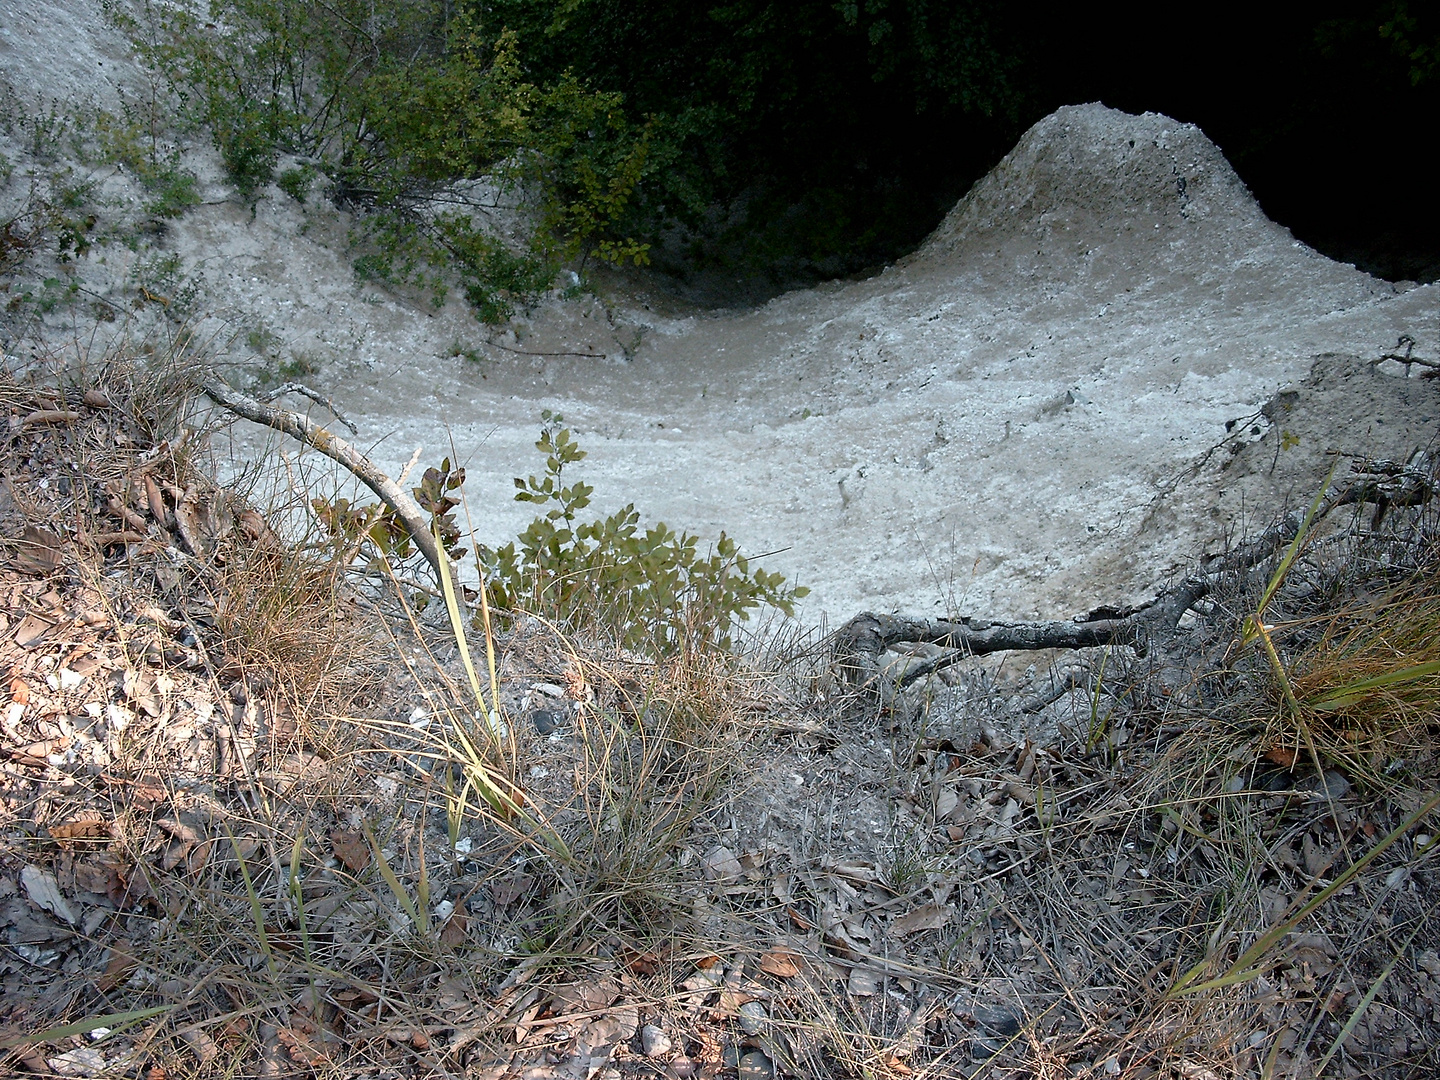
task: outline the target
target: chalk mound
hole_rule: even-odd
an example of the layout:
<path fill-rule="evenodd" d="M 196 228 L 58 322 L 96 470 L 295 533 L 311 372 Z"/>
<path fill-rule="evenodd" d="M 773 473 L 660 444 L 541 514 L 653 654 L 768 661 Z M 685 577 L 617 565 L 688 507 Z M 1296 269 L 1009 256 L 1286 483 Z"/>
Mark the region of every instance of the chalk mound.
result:
<path fill-rule="evenodd" d="M 1176 273 L 1224 289 L 1238 284 L 1260 260 L 1269 274 L 1298 267 L 1353 286 L 1370 279 L 1349 266 L 1333 263 L 1296 241 L 1289 231 L 1269 219 L 1219 149 L 1199 128 L 1153 112 L 1135 116 L 1094 103 L 1061 108 L 1035 124 L 1000 163 L 971 189 L 910 260 L 912 265 L 963 273 L 979 261 L 993 272 L 996 260 L 1019 279 L 1089 280 L 1104 290 L 1150 287 Z"/>

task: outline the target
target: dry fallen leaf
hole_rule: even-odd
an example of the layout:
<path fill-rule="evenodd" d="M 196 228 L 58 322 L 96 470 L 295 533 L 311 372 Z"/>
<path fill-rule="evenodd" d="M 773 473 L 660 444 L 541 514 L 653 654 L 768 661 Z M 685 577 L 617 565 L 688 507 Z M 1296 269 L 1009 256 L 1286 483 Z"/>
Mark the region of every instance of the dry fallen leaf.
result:
<path fill-rule="evenodd" d="M 323 1047 L 304 1032 L 294 1027 L 276 1027 L 276 1037 L 284 1046 L 295 1063 L 315 1068 L 319 1068 L 329 1063 L 329 1059 Z"/>
<path fill-rule="evenodd" d="M 1294 749 L 1281 746 L 1273 746 L 1266 751 L 1265 757 L 1269 760 L 1285 769 L 1292 769 L 1299 757 Z"/>
<path fill-rule="evenodd" d="M 33 525 L 27 525 L 17 543 L 19 550 L 13 561 L 15 568 L 25 572 L 48 574 L 65 565 L 64 542 L 59 536 L 47 529 Z"/>
<path fill-rule="evenodd" d="M 783 978 L 790 978 L 799 974 L 802 958 L 793 950 L 783 946 L 778 946 L 773 950 L 761 955 L 759 962 L 760 968 L 767 973 Z"/>
<path fill-rule="evenodd" d="M 492 901 L 497 907 L 504 907 L 508 906 L 530 891 L 535 881 L 532 875 L 517 873 L 507 878 L 500 879 L 492 883 L 490 888 Z"/>
<path fill-rule="evenodd" d="M 873 996 L 878 992 L 881 978 L 878 973 L 863 967 L 856 967 L 851 970 L 847 983 L 847 989 L 851 995 L 859 997 Z"/>
<path fill-rule="evenodd" d="M 101 992 L 109 992 L 126 980 L 139 964 L 129 951 L 131 947 L 129 940 L 119 939 L 111 945 L 106 969 L 96 981 L 96 988 Z"/>
<path fill-rule="evenodd" d="M 920 931 L 938 929 L 947 924 L 953 913 L 953 907 L 932 903 L 920 906 L 894 920 L 890 927 L 890 934 L 895 937 L 904 937 Z"/>
<path fill-rule="evenodd" d="M 21 884 L 31 902 L 73 926 L 78 922 L 77 916 L 62 894 L 55 875 L 32 864 L 23 867 L 20 877 Z"/>
<path fill-rule="evenodd" d="M 371 851 L 362 834 L 358 831 L 337 829 L 332 831 L 330 838 L 335 856 L 353 873 L 358 873 L 367 868 L 371 860 Z"/>
<path fill-rule="evenodd" d="M 39 644 L 46 638 L 55 627 L 55 624 L 34 614 L 27 614 L 20 622 L 14 634 L 14 640 L 19 647 L 27 649 Z"/>
<path fill-rule="evenodd" d="M 76 847 L 77 842 L 93 841 L 108 841 L 112 835 L 110 824 L 102 820 L 91 820 L 83 819 L 64 822 L 48 828 L 49 835 L 64 849 Z"/>
<path fill-rule="evenodd" d="M 20 705 L 25 705 L 29 703 L 31 694 L 30 688 L 24 679 L 17 676 L 10 681 L 10 689 L 12 701 Z"/>
<path fill-rule="evenodd" d="M 441 944 L 452 947 L 457 947 L 467 940 L 468 919 L 463 915 L 457 912 L 450 917 L 441 928 L 438 936 Z"/>

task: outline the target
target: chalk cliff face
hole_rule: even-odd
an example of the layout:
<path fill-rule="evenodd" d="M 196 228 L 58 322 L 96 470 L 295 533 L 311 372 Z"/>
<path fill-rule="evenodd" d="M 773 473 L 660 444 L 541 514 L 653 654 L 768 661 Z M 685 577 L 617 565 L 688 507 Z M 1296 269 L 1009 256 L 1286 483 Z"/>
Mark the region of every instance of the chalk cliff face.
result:
<path fill-rule="evenodd" d="M 1273 286 L 1276 272 L 1303 270 L 1312 276 L 1311 286 L 1388 292 L 1388 287 L 1311 252 L 1265 216 L 1217 146 L 1197 128 L 1157 114 L 1130 116 L 1092 103 L 1059 109 L 1031 128 L 1014 148 L 953 210 L 916 254 L 915 261 L 954 265 L 997 260 L 1022 278 L 1033 273 L 1099 292 L 1192 290 L 1208 301 L 1216 288 L 1226 295 L 1246 286 Z"/>
<path fill-rule="evenodd" d="M 534 433 L 541 408 L 562 410 L 591 456 L 580 467 L 603 511 L 633 499 L 644 515 L 712 537 L 725 528 L 750 552 L 814 589 L 806 613 L 841 620 L 863 608 L 1052 615 L 1146 596 L 1203 546 L 1309 496 L 1329 468 L 1328 452 L 1399 457 L 1436 433 L 1436 383 L 1323 355 L 1376 358 L 1410 334 L 1418 355 L 1440 357 L 1440 287 L 1399 288 L 1317 255 L 1265 217 L 1218 149 L 1197 129 L 1158 115 L 1131 116 L 1094 104 L 1063 108 L 1034 126 L 913 255 L 871 279 L 793 292 L 751 311 L 687 310 L 632 281 L 606 286 L 604 297 L 550 298 L 501 331 L 479 326 L 457 302 L 442 309 L 356 283 L 345 250 L 345 215 L 269 191 L 253 212 L 230 197 L 212 153 L 200 146 L 189 153 L 206 202 L 167 227 L 159 253 L 176 256 L 199 331 L 236 373 L 301 360 L 394 474 L 420 444 L 424 463 L 458 455 L 481 540 L 497 542 L 524 525 L 526 508 L 511 502 L 511 477 L 535 471 Z M 144 82 L 115 35 L 87 5 L 54 5 L 69 12 L 66 35 L 31 34 L 26 15 L 0 14 L 0 75 L 29 97 L 78 95 L 93 63 L 101 103 Z M 77 281 L 128 312 L 141 255 L 114 246 L 79 263 Z M 77 308 L 50 314 L 34 333 L 57 348 L 78 335 Z M 221 454 L 239 462 L 258 452 L 265 437 L 242 429 Z M 1286 386 L 1300 394 L 1264 415 L 1261 407 Z M 0 147 L 23 167 L 23 146 Z"/>

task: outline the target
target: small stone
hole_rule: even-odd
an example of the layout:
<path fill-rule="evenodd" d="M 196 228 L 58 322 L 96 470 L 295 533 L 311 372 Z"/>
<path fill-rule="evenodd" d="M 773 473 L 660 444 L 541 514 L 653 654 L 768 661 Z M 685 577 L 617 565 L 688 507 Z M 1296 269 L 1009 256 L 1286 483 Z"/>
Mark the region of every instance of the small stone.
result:
<path fill-rule="evenodd" d="M 669 1036 L 659 1026 L 648 1024 L 641 1029 L 641 1044 L 643 1053 L 648 1057 L 654 1058 L 664 1056 L 672 1050 L 672 1042 Z"/>
<path fill-rule="evenodd" d="M 770 1080 L 774 1075 L 774 1068 L 768 1057 L 760 1050 L 751 1050 L 741 1056 L 737 1064 L 738 1080 Z"/>
<path fill-rule="evenodd" d="M 530 719 L 539 735 L 548 735 L 562 727 L 564 722 L 564 717 L 562 713 L 553 710 L 537 709 L 530 712 Z"/>
<path fill-rule="evenodd" d="M 93 1048 L 81 1047 L 49 1059 L 45 1062 L 53 1072 L 65 1077 L 96 1077 L 105 1074 L 107 1063 L 105 1057 L 101 1052 Z"/>
<path fill-rule="evenodd" d="M 739 1021 L 742 1028 L 747 1034 L 758 1035 L 763 1029 L 768 1018 L 768 1014 L 763 1004 L 757 1001 L 750 1001 L 740 1006 L 738 1010 Z"/>
<path fill-rule="evenodd" d="M 1018 1017 L 1007 1009 L 998 1007 L 978 1006 L 972 1011 L 975 1021 L 993 1035 L 1009 1038 L 1019 1034 L 1022 1025 Z"/>
<path fill-rule="evenodd" d="M 666 1074 L 679 1080 L 687 1080 L 695 1075 L 697 1067 L 693 1060 L 682 1054 L 672 1059 L 667 1067 Z"/>
<path fill-rule="evenodd" d="M 1324 774 L 1324 792 L 1329 798 L 1338 799 L 1343 797 L 1349 792 L 1351 785 L 1347 778 L 1337 770 L 1327 770 Z"/>
<path fill-rule="evenodd" d="M 1310 775 L 1295 785 L 1298 790 L 1310 792 L 1314 798 L 1325 800 L 1338 800 L 1349 792 L 1351 785 L 1347 778 L 1336 770 L 1331 769 L 1324 772 L 1322 776 Z"/>
<path fill-rule="evenodd" d="M 991 1038 L 976 1036 L 970 1040 L 970 1054 L 977 1061 L 988 1060 L 1001 1050 L 1001 1043 Z"/>

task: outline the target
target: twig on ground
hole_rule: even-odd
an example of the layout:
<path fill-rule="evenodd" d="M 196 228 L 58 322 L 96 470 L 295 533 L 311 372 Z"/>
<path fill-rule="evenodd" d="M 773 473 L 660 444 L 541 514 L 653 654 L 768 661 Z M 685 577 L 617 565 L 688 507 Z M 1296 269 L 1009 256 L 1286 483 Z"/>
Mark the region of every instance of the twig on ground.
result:
<path fill-rule="evenodd" d="M 1102 607 L 1068 621 L 1005 622 L 967 616 L 954 620 L 921 619 L 898 615 L 860 613 L 834 633 L 831 653 L 844 678 L 858 688 L 874 692 L 884 674 L 882 659 L 885 652 L 904 642 L 926 642 L 954 650 L 909 666 L 895 681 L 898 690 L 967 658 L 1011 650 L 1030 651 L 1127 645 L 1143 656 L 1151 645 L 1173 636 L 1186 613 L 1221 584 L 1256 567 L 1294 540 L 1306 523 L 1306 513 L 1296 510 L 1242 546 L 1202 561 L 1200 571 L 1135 608 Z M 1317 522 L 1340 506 L 1373 503 L 1377 509 L 1371 525 L 1377 527 L 1388 506 L 1421 506 L 1436 494 L 1430 455 L 1419 449 L 1404 465 L 1386 461 L 1357 464 L 1353 479 L 1326 496 L 1313 517 Z"/>
<path fill-rule="evenodd" d="M 1410 335 L 1402 335 L 1397 341 L 1396 349 L 1404 352 L 1394 351 L 1383 354 L 1371 362 L 1372 368 L 1386 361 L 1394 361 L 1405 365 L 1407 378 L 1412 364 L 1428 369 L 1424 377 L 1432 378 L 1440 375 L 1440 362 L 1416 357 L 1412 355 L 1416 342 Z"/>
<path fill-rule="evenodd" d="M 503 345 L 492 341 L 485 341 L 486 345 L 518 355 L 545 357 L 577 357 L 601 359 L 607 359 L 608 353 L 567 351 L 557 351 L 553 352 L 539 351 L 531 351 Z"/>

